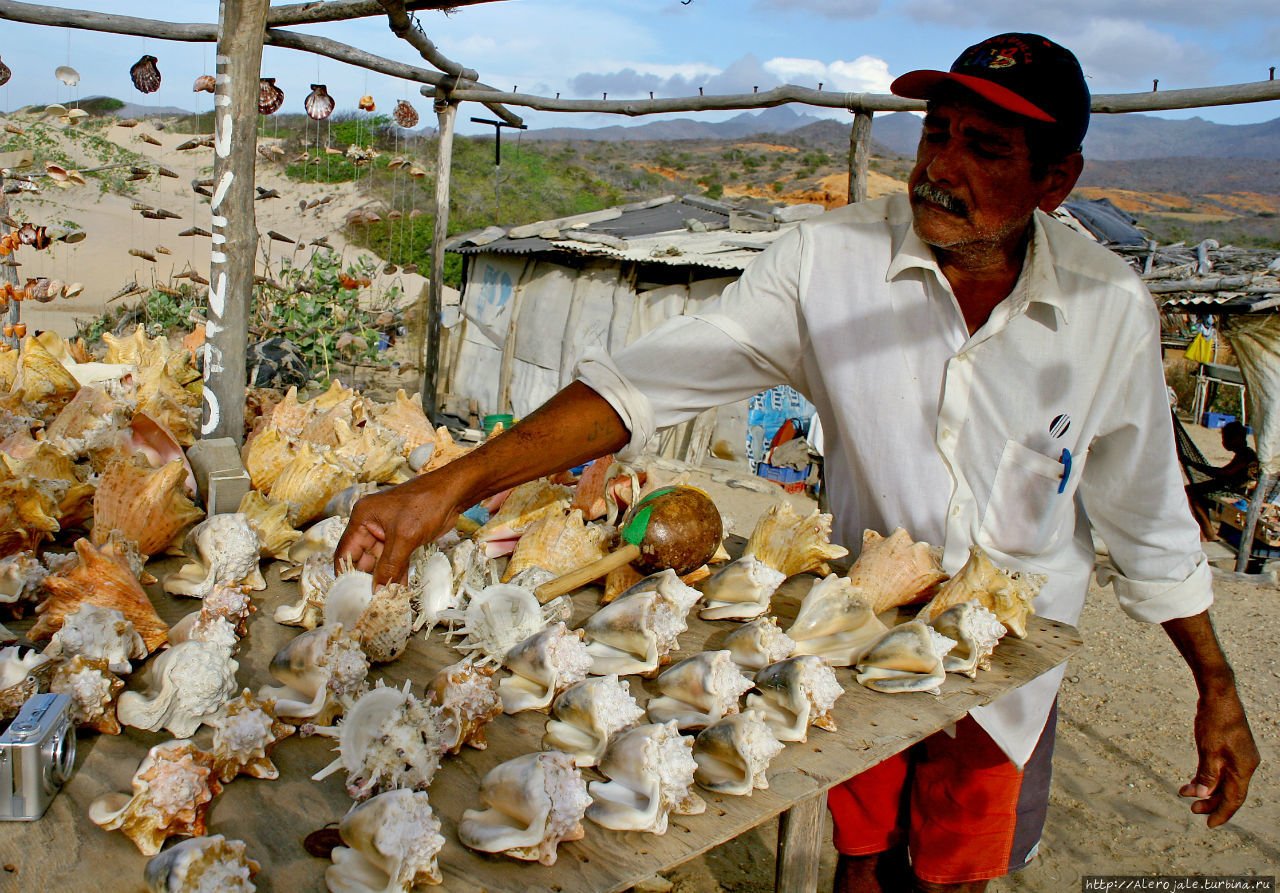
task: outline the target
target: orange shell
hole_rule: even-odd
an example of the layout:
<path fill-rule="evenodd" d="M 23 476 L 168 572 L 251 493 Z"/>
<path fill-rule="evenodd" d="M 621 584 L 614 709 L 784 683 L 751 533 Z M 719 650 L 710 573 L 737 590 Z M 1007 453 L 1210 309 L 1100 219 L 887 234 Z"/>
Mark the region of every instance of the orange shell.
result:
<path fill-rule="evenodd" d="M 94 501 L 94 522 L 92 537 L 95 544 L 105 543 L 110 532 L 118 530 L 126 540 L 135 544 L 143 557 L 159 553 L 177 538 L 180 533 L 203 516 L 203 511 L 190 500 L 185 491 L 187 471 L 182 459 L 175 459 L 158 469 L 145 468 L 128 461 L 115 461 L 103 472 Z"/>
<path fill-rule="evenodd" d="M 60 530 L 60 526 L 57 520 L 58 506 L 48 489 L 40 487 L 38 482 L 26 476 L 14 474 L 7 464 L 0 463 L 0 557 L 18 552 L 33 550 Z"/>

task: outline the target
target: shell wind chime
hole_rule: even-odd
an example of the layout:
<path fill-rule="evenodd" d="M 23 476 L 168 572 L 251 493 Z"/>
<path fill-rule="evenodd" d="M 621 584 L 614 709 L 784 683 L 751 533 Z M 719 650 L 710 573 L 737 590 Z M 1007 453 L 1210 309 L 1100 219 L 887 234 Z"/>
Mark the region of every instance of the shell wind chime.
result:
<path fill-rule="evenodd" d="M 263 77 L 260 81 L 260 86 L 258 102 L 258 111 L 264 115 L 270 115 L 274 113 L 284 104 L 284 92 L 275 85 L 275 78 Z"/>
<path fill-rule="evenodd" d="M 130 69 L 130 77 L 136 89 L 143 93 L 149 94 L 157 92 L 160 87 L 162 78 L 157 66 L 158 61 L 157 57 L 150 55 L 143 55 Z"/>
<path fill-rule="evenodd" d="M 12 75 L 12 70 L 0 60 L 0 86 L 2 86 L 8 82 Z"/>
<path fill-rule="evenodd" d="M 310 93 L 304 101 L 304 105 L 307 115 L 314 120 L 318 121 L 327 119 L 335 109 L 335 100 L 328 94 L 326 85 L 320 84 L 312 84 Z"/>
<path fill-rule="evenodd" d="M 405 100 L 399 100 L 396 105 L 393 111 L 393 117 L 397 125 L 406 129 L 415 127 L 419 121 L 419 116 L 417 112 L 411 104 Z"/>

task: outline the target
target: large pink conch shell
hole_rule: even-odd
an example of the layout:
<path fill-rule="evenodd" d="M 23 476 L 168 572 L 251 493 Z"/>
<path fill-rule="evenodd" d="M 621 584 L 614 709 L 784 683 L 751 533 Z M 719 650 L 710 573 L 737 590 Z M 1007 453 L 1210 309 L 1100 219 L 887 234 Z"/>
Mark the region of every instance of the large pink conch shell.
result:
<path fill-rule="evenodd" d="M 261 114 L 266 115 L 274 114 L 282 105 L 285 97 L 283 91 L 275 85 L 275 78 L 262 77 L 260 81 L 260 89 L 258 103 L 258 109 Z"/>
<path fill-rule="evenodd" d="M 419 116 L 417 112 L 411 104 L 404 100 L 399 100 L 396 105 L 393 111 L 393 117 L 398 126 L 405 128 L 413 128 L 419 123 Z"/>
<path fill-rule="evenodd" d="M 135 87 L 141 92 L 149 94 L 159 90 L 161 83 L 161 75 L 157 67 L 158 59 L 151 55 L 144 55 L 130 68 L 130 76 Z"/>
<path fill-rule="evenodd" d="M 312 84 L 310 93 L 304 102 L 305 110 L 309 117 L 317 121 L 327 119 L 335 109 L 335 100 L 328 94 L 326 85 L 320 84 Z"/>
<path fill-rule="evenodd" d="M 214 93 L 216 88 L 216 82 L 213 75 L 203 74 L 195 79 L 193 87 L 193 92 L 203 92 Z"/>

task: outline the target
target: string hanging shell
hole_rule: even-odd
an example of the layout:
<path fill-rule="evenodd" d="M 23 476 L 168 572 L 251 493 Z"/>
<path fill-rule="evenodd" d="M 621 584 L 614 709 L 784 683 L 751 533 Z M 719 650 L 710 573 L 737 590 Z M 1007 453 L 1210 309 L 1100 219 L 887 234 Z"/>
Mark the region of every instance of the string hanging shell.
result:
<path fill-rule="evenodd" d="M 788 658 L 765 667 L 756 676 L 757 693 L 748 694 L 746 708 L 759 710 L 780 741 L 806 741 L 810 724 L 831 732 L 837 729 L 831 710 L 835 702 L 844 692 L 831 667 L 818 656 L 806 655 Z"/>
<path fill-rule="evenodd" d="M 238 840 L 228 840 L 222 835 L 211 835 L 183 840 L 151 859 L 144 870 L 144 878 L 150 893 L 254 893 L 256 888 L 251 879 L 260 869 L 260 865 L 248 857 L 245 843 Z"/>
<path fill-rule="evenodd" d="M 646 724 L 633 727 L 614 736 L 598 768 L 610 781 L 592 782 L 587 786 L 593 802 L 587 809 L 587 817 L 606 828 L 621 831 L 639 831 L 658 834 L 666 833 L 669 813 L 692 815 L 705 811 L 706 805 L 692 789 L 697 765 L 692 756 L 693 739 L 681 736 L 674 722 L 662 724 Z"/>
<path fill-rule="evenodd" d="M 130 69 L 130 77 L 136 89 L 145 94 L 155 93 L 159 90 L 161 83 L 161 75 L 157 66 L 158 59 L 151 55 L 143 55 Z"/>
<path fill-rule="evenodd" d="M 203 92 L 214 93 L 216 90 L 216 81 L 213 75 L 204 74 L 197 77 L 193 84 L 193 92 Z"/>
<path fill-rule="evenodd" d="M 261 77 L 258 101 L 258 111 L 264 115 L 274 114 L 283 104 L 285 98 L 284 92 L 275 84 L 276 78 Z"/>
<path fill-rule="evenodd" d="M 310 118 L 318 121 L 326 119 L 331 115 L 335 107 L 335 102 L 328 93 L 326 85 L 320 84 L 311 84 L 311 91 L 304 102 L 305 111 Z"/>
<path fill-rule="evenodd" d="M 552 707 L 553 718 L 548 721 L 542 743 L 544 749 L 561 751 L 573 756 L 576 766 L 587 767 L 598 765 L 613 735 L 638 723 L 644 716 L 644 710 L 639 706 L 627 685 L 614 675 L 589 678 L 566 689 L 557 697 Z"/>
<path fill-rule="evenodd" d="M 419 116 L 417 112 L 411 104 L 405 100 L 398 100 L 393 112 L 393 117 L 397 125 L 403 128 L 413 128 L 419 123 Z"/>
<path fill-rule="evenodd" d="M 767 768 L 772 760 L 784 747 L 764 720 L 763 714 L 755 710 L 748 711 L 724 717 L 698 734 L 694 744 L 693 755 L 698 767 L 694 778 L 700 786 L 717 793 L 732 795 L 750 795 L 754 789 L 768 789 Z"/>
<path fill-rule="evenodd" d="M 391 790 L 356 805 L 342 819 L 338 830 L 345 845 L 335 848 L 331 854 L 333 865 L 326 870 L 325 879 L 330 893 L 409 893 L 419 885 L 435 885 L 443 882 L 436 856 L 445 842 L 425 791 Z"/>

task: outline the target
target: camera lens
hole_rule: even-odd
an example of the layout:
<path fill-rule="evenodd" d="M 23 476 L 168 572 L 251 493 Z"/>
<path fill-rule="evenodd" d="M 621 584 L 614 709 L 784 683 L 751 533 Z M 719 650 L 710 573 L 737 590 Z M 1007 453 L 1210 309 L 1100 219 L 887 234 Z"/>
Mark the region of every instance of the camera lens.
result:
<path fill-rule="evenodd" d="M 47 746 L 49 780 L 52 785 L 59 786 L 66 782 L 72 773 L 76 754 L 76 739 L 74 730 L 69 724 L 65 724 L 54 735 Z"/>

